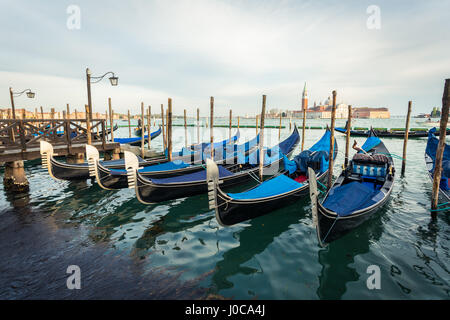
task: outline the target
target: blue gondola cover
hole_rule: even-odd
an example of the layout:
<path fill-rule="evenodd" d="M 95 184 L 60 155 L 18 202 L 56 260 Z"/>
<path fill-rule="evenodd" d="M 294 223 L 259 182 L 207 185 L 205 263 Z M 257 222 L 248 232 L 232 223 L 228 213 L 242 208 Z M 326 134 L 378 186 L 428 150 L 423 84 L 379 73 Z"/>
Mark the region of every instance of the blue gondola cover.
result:
<path fill-rule="evenodd" d="M 277 195 L 291 191 L 301 187 L 303 184 L 297 182 L 284 175 L 279 176 L 268 180 L 254 188 L 248 191 L 240 193 L 227 193 L 231 198 L 243 200 L 248 199 L 257 199 Z"/>
<path fill-rule="evenodd" d="M 157 179 L 151 179 L 151 181 L 155 184 L 179 183 L 180 183 L 200 181 L 205 181 L 206 179 L 206 170 L 202 170 L 194 173 L 182 175 L 174 177 L 165 178 Z M 219 177 L 220 179 L 233 175 L 233 173 L 226 169 L 222 166 L 218 165 L 219 173 Z"/>
<path fill-rule="evenodd" d="M 369 185 L 357 182 L 352 182 L 344 185 L 335 187 L 330 190 L 328 195 L 323 204 L 324 207 L 335 212 L 340 216 L 346 216 L 358 210 L 369 207 L 377 202 L 383 197 L 383 192 L 373 189 L 373 184 Z"/>

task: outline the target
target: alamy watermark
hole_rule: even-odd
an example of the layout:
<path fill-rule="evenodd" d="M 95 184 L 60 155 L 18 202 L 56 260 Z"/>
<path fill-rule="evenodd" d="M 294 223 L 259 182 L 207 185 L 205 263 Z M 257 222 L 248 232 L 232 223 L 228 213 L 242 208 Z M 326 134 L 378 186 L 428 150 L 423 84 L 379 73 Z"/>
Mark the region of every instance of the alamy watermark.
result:
<path fill-rule="evenodd" d="M 69 265 L 66 271 L 67 274 L 70 274 L 66 281 L 67 288 L 71 290 L 76 289 L 81 289 L 81 270 L 79 266 L 77 265 Z"/>
<path fill-rule="evenodd" d="M 77 30 L 81 29 L 81 10 L 79 6 L 77 5 L 69 5 L 66 10 L 66 12 L 68 16 L 66 21 L 66 25 L 68 30 Z"/>
<path fill-rule="evenodd" d="M 369 30 L 380 30 L 381 28 L 381 10 L 379 6 L 375 5 L 371 5 L 367 7 L 366 12 L 369 16 L 367 20 L 366 25 Z"/>
<path fill-rule="evenodd" d="M 366 285 L 369 290 L 373 290 L 375 289 L 380 290 L 381 288 L 381 276 L 380 267 L 376 265 L 371 265 L 367 267 L 366 273 L 371 275 L 367 278 Z"/>

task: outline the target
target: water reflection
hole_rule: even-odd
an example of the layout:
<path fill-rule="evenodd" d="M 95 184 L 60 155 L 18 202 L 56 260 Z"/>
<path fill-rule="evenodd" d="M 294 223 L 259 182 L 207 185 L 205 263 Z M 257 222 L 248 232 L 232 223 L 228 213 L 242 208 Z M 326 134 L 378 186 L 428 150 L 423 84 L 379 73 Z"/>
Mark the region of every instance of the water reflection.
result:
<path fill-rule="evenodd" d="M 233 233 L 233 238 L 238 239 L 240 245 L 227 251 L 223 254 L 222 259 L 216 263 L 216 269 L 212 277 L 212 290 L 219 291 L 225 289 L 231 288 L 235 285 L 227 279 L 237 274 L 248 275 L 254 273 L 260 272 L 261 270 L 242 265 L 264 251 L 277 237 L 289 229 L 291 225 L 298 223 L 301 216 L 305 218 L 302 209 L 306 203 L 304 199 L 282 211 L 278 210 L 269 214 L 247 222 L 251 225 Z"/>
<path fill-rule="evenodd" d="M 150 248 L 155 248 L 155 244 L 158 238 L 163 235 L 169 233 L 175 234 L 192 228 L 196 226 L 201 225 L 210 220 L 214 219 L 214 216 L 210 214 L 204 215 L 202 213 L 202 207 L 208 204 L 204 195 L 199 197 L 193 197 L 176 200 L 168 203 L 168 212 L 152 222 L 135 243 L 132 254 L 141 258 L 145 256 Z"/>
<path fill-rule="evenodd" d="M 317 290 L 317 294 L 320 299 L 341 299 L 347 289 L 347 283 L 360 280 L 360 276 L 355 268 L 350 266 L 355 262 L 355 256 L 369 252 L 370 244 L 379 240 L 383 231 L 383 225 L 388 219 L 386 216 L 383 220 L 383 214 L 388 210 L 385 208 L 376 213 L 372 218 L 356 229 L 342 238 L 329 244 L 326 248 L 320 250 L 318 254 L 318 260 L 322 267 L 319 277 L 319 287 Z"/>

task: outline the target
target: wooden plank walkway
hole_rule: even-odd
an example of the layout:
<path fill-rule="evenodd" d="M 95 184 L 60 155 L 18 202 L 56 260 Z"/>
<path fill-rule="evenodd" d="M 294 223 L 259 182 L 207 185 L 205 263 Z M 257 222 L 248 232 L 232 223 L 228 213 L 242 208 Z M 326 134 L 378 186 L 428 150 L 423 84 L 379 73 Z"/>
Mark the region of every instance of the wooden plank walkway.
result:
<path fill-rule="evenodd" d="M 0 148 L 0 162 L 7 162 L 21 160 L 32 160 L 37 159 L 41 157 L 39 145 L 35 147 L 30 147 L 25 151 L 23 151 L 19 148 Z M 71 154 L 81 153 L 85 153 L 85 143 L 80 143 L 76 144 L 72 144 L 69 148 L 66 143 L 65 145 L 53 145 L 55 156 L 63 156 Z M 110 143 L 112 142 L 105 143 L 104 149 L 102 141 L 96 141 L 91 143 L 100 151 L 111 151 L 117 148 L 121 148 L 119 143 Z"/>

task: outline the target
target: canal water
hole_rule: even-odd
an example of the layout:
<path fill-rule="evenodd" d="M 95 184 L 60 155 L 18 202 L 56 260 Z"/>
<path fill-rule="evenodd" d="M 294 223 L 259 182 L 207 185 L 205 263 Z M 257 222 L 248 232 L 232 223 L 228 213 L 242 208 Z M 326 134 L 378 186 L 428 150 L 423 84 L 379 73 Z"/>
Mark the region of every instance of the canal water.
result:
<path fill-rule="evenodd" d="M 426 172 L 424 158 L 426 138 L 409 140 L 406 175 L 403 179 L 399 174 L 401 161 L 396 159 L 397 176 L 391 199 L 374 217 L 354 231 L 325 248 L 319 248 L 311 218 L 310 202 L 308 198 L 259 218 L 228 228 L 218 226 L 205 194 L 166 202 L 156 205 L 144 205 L 138 202 L 132 189 L 105 191 L 91 181 L 73 182 L 53 180 L 41 166 L 39 160 L 26 162 L 26 173 L 30 182 L 30 193 L 12 196 L 0 187 L 0 299 L 188 299 L 217 298 L 250 299 L 448 299 L 450 295 L 450 265 L 449 256 L 450 218 L 448 213 L 440 213 L 434 221 L 430 217 L 431 183 Z M 354 121 L 354 126 L 404 127 L 404 119 L 358 120 Z M 81 290 L 69 290 L 66 285 L 68 265 L 78 265 L 81 270 Z M 368 267 L 373 265 L 380 267 L 381 289 L 369 290 L 367 286 Z M 401 156 L 403 141 L 399 139 L 383 139 L 391 153 Z M 335 175 L 340 173 L 345 145 L 344 135 L 336 133 L 340 151 L 335 168 Z M 320 138 L 324 130 L 306 130 L 305 147 L 310 147 Z M 183 127 L 174 127 L 174 150 L 180 149 L 185 143 Z M 278 143 L 279 129 L 266 129 L 266 146 Z M 241 129 L 241 141 L 254 137 L 257 130 L 250 128 Z M 229 137 L 227 128 L 215 128 L 216 141 Z M 289 120 L 283 120 L 281 140 L 289 136 Z M 189 144 L 197 141 L 196 128 L 189 127 L 188 132 Z M 325 127 L 329 120 L 308 120 L 308 125 Z M 128 128 L 121 128 L 115 132 L 115 137 L 128 137 Z M 152 142 L 152 148 L 162 150 L 162 135 Z M 209 127 L 201 130 L 201 141 L 209 140 Z M 241 125 L 254 124 L 254 120 L 241 118 Z M 268 119 L 265 124 L 278 125 L 279 119 Z M 241 190 L 251 187 L 252 183 L 232 189 Z M 228 119 L 217 119 L 216 123 L 228 124 Z M 346 120 L 337 120 L 337 126 L 343 126 Z M 364 138 L 352 138 L 362 145 Z M 421 126 L 412 119 L 411 127 Z"/>

